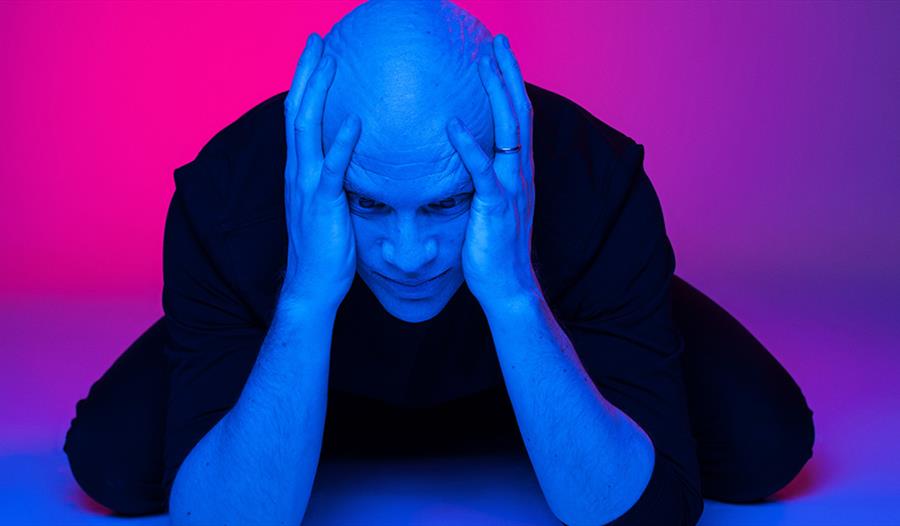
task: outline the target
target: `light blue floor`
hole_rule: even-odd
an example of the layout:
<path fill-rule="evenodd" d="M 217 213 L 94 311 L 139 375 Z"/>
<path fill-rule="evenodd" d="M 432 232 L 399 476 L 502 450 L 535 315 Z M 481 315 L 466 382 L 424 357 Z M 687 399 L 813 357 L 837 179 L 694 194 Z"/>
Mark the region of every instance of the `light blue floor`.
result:
<path fill-rule="evenodd" d="M 413 463 L 361 462 L 324 463 L 320 465 L 304 525 L 558 525 L 545 503 L 526 459 L 486 457 L 472 460 L 434 458 Z M 82 493 L 69 474 L 66 459 L 60 450 L 34 453 L 8 454 L 0 457 L 0 469 L 5 481 L 0 490 L 0 507 L 3 511 L 2 524 L 85 525 L 132 524 L 137 526 L 169 524 L 167 515 L 132 518 L 111 517 L 107 511 Z M 880 492 L 872 487 L 838 487 L 819 490 L 812 494 L 767 503 L 737 506 L 708 500 L 700 525 L 900 525 L 896 489 Z"/>
<path fill-rule="evenodd" d="M 897 352 L 900 328 L 890 313 L 900 302 L 863 309 L 869 300 L 855 302 L 849 293 L 842 302 L 809 301 L 791 303 L 794 291 L 773 303 L 773 289 L 754 297 L 747 287 L 732 292 L 722 287 L 712 296 L 747 326 L 795 376 L 813 409 L 817 436 L 813 458 L 799 476 L 767 504 L 731 505 L 708 501 L 700 525 L 900 525 L 900 388 L 900 356 Z M 167 524 L 168 517 L 116 518 L 83 494 L 71 476 L 61 445 L 77 400 L 139 333 L 160 315 L 157 297 L 136 299 L 0 301 L 0 449 L 0 524 L 82 525 L 99 524 Z M 304 524 L 468 525 L 559 524 L 545 504 L 527 458 L 482 457 L 393 462 L 369 460 L 364 463 L 321 463 Z"/>

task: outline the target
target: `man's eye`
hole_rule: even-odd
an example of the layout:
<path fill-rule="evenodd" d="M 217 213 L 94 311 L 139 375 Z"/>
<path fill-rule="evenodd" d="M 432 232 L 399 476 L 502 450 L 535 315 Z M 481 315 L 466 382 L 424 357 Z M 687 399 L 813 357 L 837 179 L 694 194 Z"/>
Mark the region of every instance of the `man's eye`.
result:
<path fill-rule="evenodd" d="M 454 211 L 462 209 L 468 201 L 473 193 L 447 198 L 435 203 L 427 205 L 433 210 L 440 211 Z M 369 198 L 360 196 L 353 196 L 350 200 L 354 206 L 362 210 L 370 211 L 383 209 L 386 205 Z"/>
<path fill-rule="evenodd" d="M 456 198 L 447 198 L 435 204 L 433 204 L 430 206 L 441 208 L 452 208 L 456 203 Z"/>
<path fill-rule="evenodd" d="M 432 209 L 441 210 L 453 210 L 459 208 L 466 203 L 469 197 L 469 194 L 465 194 L 467 195 L 462 196 L 447 198 L 435 203 L 429 205 Z"/>
<path fill-rule="evenodd" d="M 360 207 L 366 209 L 374 209 L 379 208 L 384 206 L 384 205 L 373 200 L 365 197 L 360 197 L 358 203 Z"/>

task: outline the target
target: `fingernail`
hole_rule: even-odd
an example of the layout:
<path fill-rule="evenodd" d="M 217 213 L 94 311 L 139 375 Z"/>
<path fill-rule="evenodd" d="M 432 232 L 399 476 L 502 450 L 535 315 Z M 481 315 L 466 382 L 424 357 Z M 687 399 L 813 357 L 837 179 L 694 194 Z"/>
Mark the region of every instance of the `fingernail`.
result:
<path fill-rule="evenodd" d="M 501 35 L 501 43 L 505 49 L 509 50 L 510 48 L 509 40 L 508 39 L 505 35 Z"/>

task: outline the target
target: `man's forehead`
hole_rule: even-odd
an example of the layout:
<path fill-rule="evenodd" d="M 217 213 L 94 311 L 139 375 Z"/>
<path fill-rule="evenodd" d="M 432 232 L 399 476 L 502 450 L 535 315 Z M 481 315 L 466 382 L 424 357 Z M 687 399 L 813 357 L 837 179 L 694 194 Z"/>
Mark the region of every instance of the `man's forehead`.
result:
<path fill-rule="evenodd" d="M 473 186 L 470 176 L 455 154 L 436 162 L 421 161 L 401 163 L 382 162 L 374 164 L 381 170 L 376 170 L 371 162 L 359 162 L 354 155 L 343 184 L 348 190 L 375 198 L 390 195 L 401 189 L 410 189 L 422 194 L 443 196 L 472 190 Z"/>
<path fill-rule="evenodd" d="M 351 191 L 362 194 L 370 194 L 382 192 L 396 185 L 419 183 L 420 181 L 416 179 L 391 179 L 386 181 L 387 184 L 381 184 L 373 187 L 373 183 L 361 181 L 357 182 L 348 174 L 344 181 L 344 186 Z M 470 190 L 473 186 L 472 180 L 468 177 L 461 179 L 456 177 L 448 178 L 442 183 L 438 185 L 427 185 L 442 193 L 451 193 Z"/>
<path fill-rule="evenodd" d="M 444 174 L 453 169 L 453 165 L 458 164 L 455 151 L 448 143 L 437 146 L 423 139 L 424 146 L 413 149 L 401 150 L 394 148 L 375 155 L 368 151 L 354 150 L 351 159 L 353 165 L 367 173 L 395 179 L 414 179 L 424 176 Z"/>

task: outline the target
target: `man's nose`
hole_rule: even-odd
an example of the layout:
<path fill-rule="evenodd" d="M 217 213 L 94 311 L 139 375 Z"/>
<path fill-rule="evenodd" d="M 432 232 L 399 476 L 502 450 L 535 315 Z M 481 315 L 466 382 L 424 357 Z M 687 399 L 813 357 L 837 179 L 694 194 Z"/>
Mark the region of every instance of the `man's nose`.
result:
<path fill-rule="evenodd" d="M 420 276 L 421 270 L 437 255 L 437 242 L 433 236 L 422 236 L 422 230 L 412 221 L 401 221 L 397 226 L 392 235 L 385 239 L 382 246 L 384 259 L 396 267 L 408 276 L 396 276 L 412 278 L 428 276 Z"/>

